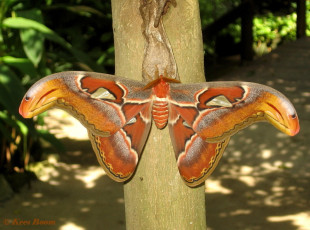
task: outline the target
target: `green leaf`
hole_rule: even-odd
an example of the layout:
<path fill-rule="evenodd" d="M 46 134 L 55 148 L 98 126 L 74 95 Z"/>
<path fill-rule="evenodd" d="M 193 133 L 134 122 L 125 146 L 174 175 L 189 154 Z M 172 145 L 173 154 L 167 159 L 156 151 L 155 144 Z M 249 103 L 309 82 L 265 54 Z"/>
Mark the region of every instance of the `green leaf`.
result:
<path fill-rule="evenodd" d="M 32 63 L 29 59 L 25 58 L 18 58 L 10 56 L 3 56 L 5 57 L 0 57 L 0 63 L 1 61 L 4 63 L 18 69 L 25 74 L 30 76 L 33 78 L 35 78 L 37 74 L 33 64 Z"/>
<path fill-rule="evenodd" d="M 17 128 L 18 128 L 18 125 L 16 123 L 6 111 L 0 111 L 0 119 L 1 119 L 7 124 L 12 127 Z"/>
<path fill-rule="evenodd" d="M 38 124 L 40 126 L 44 126 L 45 122 L 44 121 L 45 116 L 46 118 L 47 112 L 47 111 L 44 112 L 37 115 L 36 124 Z"/>
<path fill-rule="evenodd" d="M 37 136 L 37 133 L 35 129 L 34 130 L 34 125 L 32 121 L 33 120 L 24 120 L 25 122 L 18 120 L 13 116 L 12 116 L 5 111 L 0 111 L 0 119 L 6 124 L 10 127 L 16 129 L 25 136 L 29 134 L 30 133 L 33 137 Z M 1 128 L 0 126 L 0 130 L 8 139 L 6 132 L 9 132 L 5 127 Z M 10 138 L 7 140 L 11 140 L 11 136 Z M 10 136 L 10 133 L 7 134 Z M 6 131 L 4 130 L 5 128 L 6 130 Z"/>
<path fill-rule="evenodd" d="M 94 14 L 100 17 L 104 17 L 107 16 L 100 11 L 92 7 L 91 7 L 84 5 L 77 5 L 59 4 L 52 4 L 54 5 L 48 8 L 51 9 L 65 9 L 74 13 L 75 13 L 79 14 L 83 16 L 83 15 L 88 17 L 89 16 L 92 14 Z"/>
<path fill-rule="evenodd" d="M 21 42 L 22 40 L 24 50 L 28 58 L 31 60 L 33 64 L 37 67 L 42 57 L 44 46 L 44 37 L 41 32 L 38 31 L 34 29 L 21 29 L 20 32 Z M 30 9 L 32 10 L 22 11 L 18 11 L 16 12 L 18 16 L 36 21 L 36 22 L 43 23 L 43 20 L 41 12 L 39 9 Z"/>
<path fill-rule="evenodd" d="M 104 13 L 103 15 L 99 10 L 97 10 L 94 8 L 87 6 L 80 5 L 78 6 L 65 6 L 67 9 L 75 13 L 79 13 L 83 15 L 83 14 L 87 16 L 86 12 L 87 13 L 95 14 L 101 17 L 104 17 Z"/>
<path fill-rule="evenodd" d="M 34 136 L 36 133 L 34 126 L 33 120 L 29 119 L 26 120 L 22 118 L 18 111 L 20 103 L 24 95 L 25 91 L 23 87 L 20 82 L 20 79 L 10 70 L 8 66 L 4 65 L 0 65 L 0 103 L 11 115 L 8 114 L 4 111 L 0 111 L 1 119 L 6 119 L 6 123 L 13 127 L 17 128 L 21 130 L 21 132 L 27 132 L 24 126 L 28 127 L 29 131 Z M 14 119 L 10 116 L 14 114 Z M 23 124 L 19 123 L 22 122 Z"/>
<path fill-rule="evenodd" d="M 34 65 L 35 66 L 37 67 L 42 58 L 43 48 L 44 36 L 42 36 L 42 34 L 33 29 L 21 29 L 20 32 L 21 42 L 22 40 L 24 50 L 27 56 L 32 62 Z"/>
<path fill-rule="evenodd" d="M 22 122 L 20 120 L 16 120 L 16 122 L 22 134 L 25 136 L 28 134 L 29 130 L 27 126 Z"/>
<path fill-rule="evenodd" d="M 77 59 L 93 69 L 97 68 L 98 72 L 99 71 L 101 70 L 100 66 L 94 65 L 92 60 L 89 58 L 87 54 L 77 49 L 74 49 L 70 43 L 69 43 L 61 37 L 55 32 L 44 25 L 33 20 L 28 19 L 20 17 L 14 17 L 9 18 L 6 18 L 3 22 L 3 26 L 10 27 L 8 28 L 23 29 L 34 29 L 42 33 L 45 38 L 57 43 L 65 48 L 74 55 Z"/>
<path fill-rule="evenodd" d="M 20 121 L 15 119 L 6 112 L 2 111 L 0 111 L 0 119 L 1 119 L 8 125 L 13 128 L 15 128 L 20 131 L 23 135 L 27 135 L 29 130 L 25 124 L 24 124 Z"/>
<path fill-rule="evenodd" d="M 6 18 L 3 22 L 3 26 L 10 27 L 8 28 L 23 29 L 32 29 L 36 30 L 40 32 L 44 35 L 44 37 L 61 45 L 67 48 L 67 49 L 71 49 L 71 45 L 67 42 L 55 32 L 44 25 L 43 24 L 30 19 L 28 19 L 21 17 L 9 17 L 11 18 Z"/>
<path fill-rule="evenodd" d="M 19 104 L 24 95 L 25 91 L 23 87 L 20 82 L 20 79 L 5 65 L 0 65 L 0 103 L 3 104 L 6 109 L 12 114 L 19 116 L 18 110 L 19 106 Z"/>

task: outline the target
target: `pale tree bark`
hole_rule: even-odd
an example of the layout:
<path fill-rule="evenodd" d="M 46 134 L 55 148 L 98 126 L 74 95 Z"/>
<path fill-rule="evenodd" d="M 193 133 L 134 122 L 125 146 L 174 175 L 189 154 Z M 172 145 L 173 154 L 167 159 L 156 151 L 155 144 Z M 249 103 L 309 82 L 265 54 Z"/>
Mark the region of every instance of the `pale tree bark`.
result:
<path fill-rule="evenodd" d="M 188 188 L 180 177 L 170 139 L 168 128 L 159 131 L 153 123 L 149 137 L 135 174 L 131 180 L 124 185 L 126 224 L 128 230 L 135 229 L 154 229 L 158 230 L 183 229 L 206 229 L 205 200 L 205 189 L 203 185 L 196 188 Z M 203 49 L 198 0 L 179 0 L 176 7 L 171 7 L 163 17 L 163 23 L 175 57 L 180 78 L 183 83 L 204 81 Z M 142 19 L 139 10 L 140 0 L 112 0 L 112 6 L 113 24 L 115 48 L 115 71 L 116 75 L 138 80 L 142 80 L 142 66 L 145 42 L 141 29 Z"/>

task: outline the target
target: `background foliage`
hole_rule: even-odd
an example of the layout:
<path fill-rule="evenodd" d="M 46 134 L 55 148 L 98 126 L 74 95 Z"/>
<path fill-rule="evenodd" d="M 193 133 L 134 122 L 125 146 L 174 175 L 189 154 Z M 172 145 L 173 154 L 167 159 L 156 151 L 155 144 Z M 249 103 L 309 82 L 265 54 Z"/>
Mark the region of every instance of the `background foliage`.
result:
<path fill-rule="evenodd" d="M 9 175 L 21 173 L 27 171 L 27 164 L 32 161 L 37 161 L 41 159 L 42 152 L 40 139 L 44 139 L 52 143 L 59 151 L 63 151 L 63 147 L 45 128 L 43 115 L 39 116 L 33 120 L 25 120 L 18 113 L 19 104 L 28 87 L 37 80 L 52 73 L 69 70 L 83 70 L 110 73 L 114 73 L 114 53 L 111 8 L 110 1 L 84 0 L 38 0 L 34 1 L 22 0 L 1 0 L 0 5 L 0 150 L 0 173 L 5 174 L 9 179 Z M 284 41 L 295 39 L 296 21 L 296 4 L 292 1 L 272 1 L 262 0 L 257 7 L 254 22 L 254 49 L 258 55 L 268 52 Z M 205 27 L 227 12 L 240 4 L 242 0 L 210 0 L 206 1 L 200 0 L 202 27 Z M 221 31 L 218 36 L 230 36 L 236 45 L 240 40 L 240 20 Z M 206 55 L 218 56 L 214 47 L 214 42 L 206 45 Z M 308 27 L 307 34 L 310 35 L 310 18 L 308 15 Z M 307 0 L 307 9 L 310 10 L 310 4 Z"/>
<path fill-rule="evenodd" d="M 13 184 L 17 181 L 10 175 L 17 175 L 24 174 L 30 161 L 39 161 L 42 154 L 40 140 L 45 139 L 60 151 L 64 149 L 58 140 L 45 129 L 43 115 L 38 116 L 35 120 L 26 120 L 19 115 L 18 108 L 23 96 L 30 85 L 44 76 L 57 72 L 68 70 L 82 70 L 104 72 L 111 72 L 114 68 L 114 56 L 110 1 L 83 1 L 75 0 L 63 2 L 54 0 L 38 1 L 31 1 L 5 0 L 0 2 L 0 141 L 0 173 L 6 175 L 7 180 Z M 18 189 L 19 185 L 14 188 Z"/>
<path fill-rule="evenodd" d="M 271 1 L 267 0 L 262 0 L 258 1 L 254 0 L 255 4 L 255 17 L 253 23 L 254 40 L 253 47 L 255 54 L 259 56 L 267 53 L 274 49 L 279 45 L 287 41 L 291 41 L 296 39 L 296 22 L 297 16 L 296 11 L 297 5 L 294 0 L 275 0 Z M 204 28 L 229 11 L 233 9 L 243 2 L 240 0 L 211 0 L 209 1 L 199 0 L 200 6 L 202 24 L 202 28 Z M 225 45 L 225 50 L 229 49 L 236 50 L 234 46 L 239 44 L 241 39 L 241 21 L 240 19 L 235 22 L 233 22 L 219 33 L 218 37 L 231 38 L 229 43 L 225 38 L 222 44 L 218 44 L 217 46 Z M 213 56 L 219 56 L 215 49 L 215 39 L 209 43 L 205 44 L 206 54 Z M 310 36 L 310 1 L 306 1 L 307 27 L 307 36 Z M 231 46 L 226 48 L 225 43 Z M 228 50 L 227 54 L 232 54 Z"/>

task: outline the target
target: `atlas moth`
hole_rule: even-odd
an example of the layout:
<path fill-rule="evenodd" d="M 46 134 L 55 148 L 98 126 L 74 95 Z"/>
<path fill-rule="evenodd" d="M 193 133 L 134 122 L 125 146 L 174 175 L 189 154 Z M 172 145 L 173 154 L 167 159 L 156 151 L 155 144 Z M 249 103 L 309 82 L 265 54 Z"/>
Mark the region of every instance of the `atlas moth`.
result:
<path fill-rule="evenodd" d="M 257 121 L 267 121 L 283 132 L 292 136 L 299 132 L 299 122 L 295 109 L 288 99 L 281 93 L 269 87 L 255 83 L 232 81 L 209 82 L 192 84 L 182 84 L 177 80 L 162 75 L 147 84 L 141 82 L 106 74 L 90 72 L 75 72 L 71 71 L 53 74 L 38 81 L 30 88 L 24 97 L 19 109 L 21 115 L 26 118 L 30 118 L 53 107 L 63 109 L 79 120 L 88 130 L 90 140 L 99 162 L 106 172 L 113 180 L 121 182 L 126 181 L 133 175 L 150 130 L 153 119 L 157 128 L 162 129 L 168 126 L 179 171 L 186 184 L 192 187 L 201 184 L 213 172 L 222 156 L 231 136 L 242 129 Z"/>

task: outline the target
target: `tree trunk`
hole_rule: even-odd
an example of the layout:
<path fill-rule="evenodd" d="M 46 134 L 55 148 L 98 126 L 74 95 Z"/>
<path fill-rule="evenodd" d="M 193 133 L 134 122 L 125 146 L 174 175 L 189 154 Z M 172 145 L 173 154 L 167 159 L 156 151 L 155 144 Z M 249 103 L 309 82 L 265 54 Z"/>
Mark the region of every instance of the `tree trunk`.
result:
<path fill-rule="evenodd" d="M 128 230 L 135 229 L 165 229 L 206 229 L 205 202 L 205 186 L 194 188 L 187 187 L 179 175 L 168 129 L 158 130 L 154 124 L 135 174 L 131 180 L 124 185 L 126 224 Z M 177 1 L 176 9 L 171 6 L 164 18 L 164 26 L 172 47 L 181 80 L 183 83 L 204 81 L 203 48 L 198 1 L 193 0 Z M 139 12 L 140 0 L 128 0 L 126 1 L 112 1 L 112 9 L 115 51 L 115 74 L 137 80 L 142 80 L 142 65 L 145 41 L 141 29 L 142 19 Z"/>

